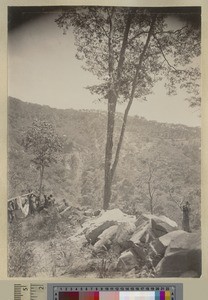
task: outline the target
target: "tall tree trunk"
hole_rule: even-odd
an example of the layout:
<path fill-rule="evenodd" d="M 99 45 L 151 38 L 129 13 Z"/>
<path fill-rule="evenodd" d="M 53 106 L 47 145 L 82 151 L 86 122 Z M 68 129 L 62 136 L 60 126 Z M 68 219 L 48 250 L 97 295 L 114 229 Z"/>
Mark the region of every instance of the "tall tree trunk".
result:
<path fill-rule="evenodd" d="M 110 89 L 108 93 L 108 109 L 107 132 L 106 144 L 105 155 L 105 177 L 104 190 L 103 209 L 106 210 L 108 209 L 111 197 L 111 190 L 112 180 L 111 171 L 111 167 L 113 148 L 113 140 L 114 130 L 115 116 L 117 97 L 115 89 L 114 70 L 114 58 L 113 45 L 114 23 L 114 14 L 115 10 L 113 7 L 112 9 L 109 13 L 110 27 L 108 44 L 109 52 L 108 64 L 110 83 Z"/>
<path fill-rule="evenodd" d="M 41 199 L 42 190 L 43 178 L 44 170 L 44 166 L 41 166 L 40 169 L 40 179 L 39 192 L 39 196 Z"/>
<path fill-rule="evenodd" d="M 108 110 L 107 131 L 107 135 L 105 157 L 105 177 L 104 192 L 103 209 L 106 210 L 109 208 L 109 204 L 111 199 L 111 193 L 113 176 L 112 167 L 113 142 L 114 130 L 115 118 L 116 106 L 118 98 L 118 95 L 120 87 L 120 79 L 122 74 L 122 70 L 125 58 L 125 54 L 127 46 L 127 41 L 131 23 L 133 15 L 131 10 L 129 12 L 124 32 L 123 42 L 121 48 L 117 69 L 117 74 L 114 74 L 114 63 L 113 44 L 114 22 L 113 23 L 114 9 L 111 11 L 110 20 L 110 28 L 108 45 L 109 49 L 109 68 L 110 86 L 110 90 L 108 96 Z"/>
<path fill-rule="evenodd" d="M 109 204 L 111 199 L 112 176 L 111 167 L 112 160 L 113 146 L 113 137 L 115 120 L 116 100 L 115 96 L 111 95 L 108 101 L 108 110 L 107 131 L 107 136 L 105 154 L 105 177 L 104 192 L 103 209 L 106 210 L 109 208 Z"/>
<path fill-rule="evenodd" d="M 153 18 L 151 23 L 149 32 L 142 52 L 140 56 L 139 62 L 137 66 L 135 76 L 132 85 L 131 95 L 124 114 L 123 122 L 117 147 L 115 157 L 113 164 L 112 165 L 113 142 L 113 138 L 115 118 L 116 105 L 118 97 L 119 87 L 119 82 L 124 61 L 125 51 L 126 51 L 128 34 L 130 29 L 130 25 L 133 18 L 129 15 L 127 22 L 122 46 L 120 55 L 120 59 L 118 64 L 117 83 L 116 82 L 117 87 L 115 90 L 113 71 L 113 52 L 112 45 L 113 31 L 113 27 L 112 18 L 111 21 L 110 31 L 109 38 L 109 76 L 111 80 L 111 89 L 108 96 L 108 110 L 107 137 L 105 157 L 105 177 L 104 194 L 103 209 L 106 210 L 108 209 L 111 198 L 112 183 L 116 168 L 118 163 L 119 157 L 124 135 L 128 114 L 134 98 L 139 73 L 141 69 L 142 63 L 148 47 L 153 30 L 156 19 L 156 14 Z"/>
<path fill-rule="evenodd" d="M 120 152 L 123 140 L 126 127 L 127 120 L 129 112 L 130 109 L 134 99 L 139 73 L 141 71 L 143 60 L 147 50 L 152 34 L 155 22 L 156 22 L 156 15 L 155 15 L 152 20 L 145 44 L 142 52 L 140 56 L 138 65 L 137 65 L 135 74 L 132 86 L 130 97 L 124 114 L 123 121 L 120 134 L 119 140 L 117 146 L 115 157 L 112 168 L 112 178 L 113 178 L 119 159 Z"/>

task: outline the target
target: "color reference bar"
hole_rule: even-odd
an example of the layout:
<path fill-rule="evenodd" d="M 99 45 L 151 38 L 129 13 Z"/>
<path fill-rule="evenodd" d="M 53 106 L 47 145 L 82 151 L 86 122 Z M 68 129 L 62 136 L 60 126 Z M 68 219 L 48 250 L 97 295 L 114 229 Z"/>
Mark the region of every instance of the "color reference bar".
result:
<path fill-rule="evenodd" d="M 59 292 L 58 297 L 58 298 L 54 300 L 171 300 L 171 292 L 169 291 L 114 291 L 110 292 L 90 291 L 88 292 L 84 291 L 82 292 Z"/>

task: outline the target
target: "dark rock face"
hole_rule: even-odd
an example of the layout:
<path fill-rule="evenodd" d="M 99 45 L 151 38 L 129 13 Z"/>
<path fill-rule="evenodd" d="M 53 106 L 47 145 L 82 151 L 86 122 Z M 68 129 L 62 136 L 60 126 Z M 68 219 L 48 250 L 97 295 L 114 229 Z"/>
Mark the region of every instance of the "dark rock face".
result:
<path fill-rule="evenodd" d="M 185 232 L 177 237 L 171 241 L 166 251 L 163 259 L 159 263 L 156 268 L 156 277 L 177 277 L 184 276 L 184 274 L 189 274 L 194 272 L 195 276 L 200 277 L 201 275 L 201 248 L 200 233 L 187 233 Z"/>

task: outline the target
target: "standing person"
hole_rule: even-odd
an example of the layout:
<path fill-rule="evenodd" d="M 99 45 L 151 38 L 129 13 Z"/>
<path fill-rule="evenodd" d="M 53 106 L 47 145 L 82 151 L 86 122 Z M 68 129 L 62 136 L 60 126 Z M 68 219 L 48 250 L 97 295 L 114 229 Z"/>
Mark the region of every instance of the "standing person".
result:
<path fill-rule="evenodd" d="M 33 202 L 33 194 L 30 189 L 28 196 L 26 197 L 28 197 L 29 207 L 29 214 L 34 214 L 35 212 L 35 208 Z"/>
<path fill-rule="evenodd" d="M 11 200 L 8 204 L 8 214 L 9 222 L 12 223 L 14 219 L 15 215 L 14 214 L 15 207 L 13 202 Z"/>
<path fill-rule="evenodd" d="M 182 226 L 184 231 L 191 232 L 190 227 L 190 204 L 187 200 L 185 204 L 185 205 L 182 206 L 183 218 L 182 222 Z"/>
<path fill-rule="evenodd" d="M 34 195 L 35 199 L 35 206 L 37 211 L 40 206 L 40 199 L 39 195 L 37 196 Z"/>
<path fill-rule="evenodd" d="M 44 193 L 44 208 L 48 208 L 49 206 L 49 197 L 47 197 Z"/>
<path fill-rule="evenodd" d="M 54 205 L 55 201 L 55 199 L 54 199 L 52 194 L 50 194 L 50 196 L 48 198 L 49 206 L 50 206 Z"/>

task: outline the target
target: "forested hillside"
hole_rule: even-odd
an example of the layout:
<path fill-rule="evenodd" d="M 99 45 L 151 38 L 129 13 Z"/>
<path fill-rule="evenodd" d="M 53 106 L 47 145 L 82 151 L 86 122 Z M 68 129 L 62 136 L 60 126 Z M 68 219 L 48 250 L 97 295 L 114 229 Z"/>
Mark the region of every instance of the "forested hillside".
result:
<path fill-rule="evenodd" d="M 135 116 L 129 117 L 122 150 L 112 189 L 112 199 L 111 208 L 117 207 L 128 213 L 138 214 L 148 212 L 156 214 L 164 214 L 180 224 L 183 216 L 179 205 L 182 201 L 189 201 L 191 208 L 191 228 L 200 228 L 200 129 L 188 127 L 183 125 L 163 124 Z M 25 102 L 9 97 L 8 108 L 8 159 L 9 169 L 8 173 L 9 187 L 9 197 L 14 197 L 28 191 L 28 189 L 37 190 L 39 182 L 39 173 L 31 161 L 31 155 L 24 151 L 22 143 L 25 133 L 35 119 L 46 120 L 54 125 L 58 134 L 64 139 L 64 149 L 58 158 L 58 162 L 47 168 L 45 173 L 43 185 L 45 193 L 52 193 L 55 197 L 57 202 L 65 198 L 74 205 L 85 205 L 100 209 L 102 205 L 104 177 L 104 160 L 106 129 L 106 112 L 100 111 L 82 110 L 78 111 L 71 109 L 62 110 Z M 116 119 L 116 130 L 121 127 L 121 115 L 117 114 Z"/>

